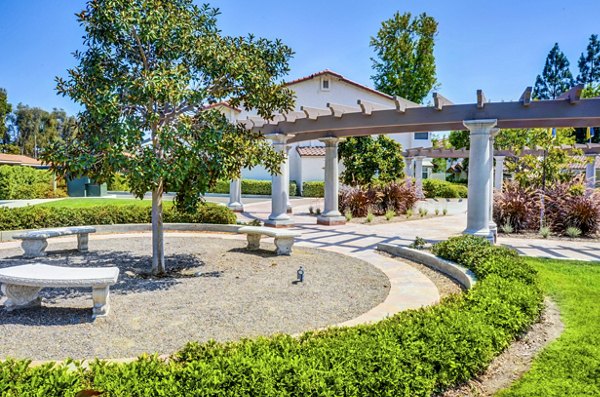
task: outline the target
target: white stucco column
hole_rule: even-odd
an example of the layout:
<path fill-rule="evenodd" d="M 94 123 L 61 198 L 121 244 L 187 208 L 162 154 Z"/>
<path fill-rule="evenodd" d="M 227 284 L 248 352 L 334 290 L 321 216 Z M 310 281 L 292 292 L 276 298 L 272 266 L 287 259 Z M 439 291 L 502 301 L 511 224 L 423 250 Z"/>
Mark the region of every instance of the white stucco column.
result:
<path fill-rule="evenodd" d="M 590 189 L 594 189 L 595 188 L 596 180 L 596 170 L 595 166 L 596 160 L 596 156 L 592 156 L 594 157 L 591 157 L 592 162 L 587 164 L 586 165 L 585 173 L 586 183 L 586 187 Z"/>
<path fill-rule="evenodd" d="M 423 164 L 423 160 L 425 159 L 425 156 L 417 156 L 413 159 L 415 159 L 415 166 L 414 170 L 415 176 L 414 174 L 415 180 L 415 185 L 418 193 L 421 197 L 419 198 L 424 198 L 422 187 Z"/>
<path fill-rule="evenodd" d="M 413 159 L 412 157 L 408 157 L 406 158 L 405 159 L 405 173 L 407 178 L 411 178 L 414 177 L 413 172 Z"/>
<path fill-rule="evenodd" d="M 470 149 L 468 191 L 468 200 L 467 227 L 464 233 L 483 237 L 493 242 L 493 236 L 489 229 L 490 217 L 490 202 L 492 158 L 490 148 L 490 137 L 492 133 L 492 129 L 496 126 L 498 120 L 492 119 L 485 120 L 469 120 L 463 122 L 470 132 Z"/>
<path fill-rule="evenodd" d="M 494 186 L 494 187 L 497 191 L 502 192 L 503 187 L 504 165 L 505 156 L 496 156 L 494 157 L 495 161 Z"/>
<path fill-rule="evenodd" d="M 288 196 L 289 186 L 287 189 L 285 185 L 289 185 L 289 164 L 287 160 L 287 151 L 286 144 L 291 135 L 276 133 L 265 136 L 271 140 L 275 151 L 286 155 L 286 160 L 280 166 L 280 173 L 272 175 L 272 191 L 271 195 L 272 209 L 271 213 L 265 222 L 265 226 L 278 227 L 287 227 L 292 225 L 293 221 L 287 213 Z"/>
<path fill-rule="evenodd" d="M 317 223 L 323 225 L 339 225 L 347 223 L 339 211 L 338 206 L 339 177 L 338 174 L 338 148 L 339 138 L 333 137 L 321 139 L 320 141 L 325 143 L 326 151 L 325 162 L 324 181 L 325 185 L 324 190 L 324 209 L 322 214 L 317 217 Z"/>
<path fill-rule="evenodd" d="M 285 149 L 286 157 L 285 161 L 285 165 L 286 166 L 281 169 L 285 172 L 284 179 L 285 183 L 284 185 L 286 192 L 287 197 L 286 210 L 287 213 L 290 214 L 293 212 L 290 200 L 290 193 L 289 188 L 290 182 L 289 159 L 289 152 L 291 148 L 291 146 L 286 144 Z M 295 196 L 296 192 L 294 192 Z"/>
<path fill-rule="evenodd" d="M 241 179 L 230 180 L 229 199 L 228 207 L 235 212 L 243 212 L 243 207 L 241 189 Z"/>
<path fill-rule="evenodd" d="M 494 243 L 496 242 L 497 238 L 497 225 L 494 221 L 493 217 L 494 201 L 494 186 L 492 182 L 494 179 L 494 168 L 493 164 L 494 158 L 494 145 L 495 137 L 500 130 L 497 128 L 493 128 L 491 132 L 489 140 L 489 154 L 490 158 L 489 167 L 490 176 L 489 191 L 489 228 L 492 235 Z"/>

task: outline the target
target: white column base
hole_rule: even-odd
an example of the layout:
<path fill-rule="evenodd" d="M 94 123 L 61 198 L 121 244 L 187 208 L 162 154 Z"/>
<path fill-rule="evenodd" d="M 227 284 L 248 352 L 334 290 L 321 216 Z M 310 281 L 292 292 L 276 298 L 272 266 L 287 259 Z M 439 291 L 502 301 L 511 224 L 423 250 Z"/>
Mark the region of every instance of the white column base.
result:
<path fill-rule="evenodd" d="M 346 223 L 346 219 L 345 217 L 340 215 L 332 216 L 319 215 L 318 217 L 317 215 L 317 224 L 322 225 L 330 226 L 341 225 L 345 225 Z"/>
<path fill-rule="evenodd" d="M 229 203 L 227 206 L 228 208 L 234 212 L 238 212 L 239 213 L 244 212 L 244 209 L 243 204 L 236 202 L 234 203 Z"/>
<path fill-rule="evenodd" d="M 269 219 L 264 222 L 264 226 L 278 228 L 283 228 L 290 227 L 294 225 L 294 221 L 288 217 L 288 218 L 273 219 Z"/>
<path fill-rule="evenodd" d="M 493 243 L 494 241 L 494 236 L 492 231 L 488 228 L 484 229 L 478 230 L 473 230 L 467 229 L 462 233 L 464 234 L 468 234 L 473 235 L 477 237 L 481 237 L 484 238 Z"/>

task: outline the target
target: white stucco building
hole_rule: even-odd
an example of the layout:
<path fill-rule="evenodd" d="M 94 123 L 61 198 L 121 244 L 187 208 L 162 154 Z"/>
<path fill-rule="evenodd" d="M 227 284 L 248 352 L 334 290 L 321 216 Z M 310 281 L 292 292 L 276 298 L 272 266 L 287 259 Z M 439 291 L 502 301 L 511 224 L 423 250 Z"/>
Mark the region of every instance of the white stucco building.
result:
<path fill-rule="evenodd" d="M 376 105 L 381 108 L 396 108 L 396 103 L 394 97 L 347 79 L 339 74 L 329 70 L 326 70 L 289 82 L 285 85 L 294 91 L 296 99 L 294 111 L 301 111 L 302 106 L 314 108 L 326 109 L 329 103 L 358 108 L 358 100 L 365 101 Z M 320 181 L 324 180 L 325 149 L 324 144 L 318 141 L 307 141 L 293 144 L 289 152 L 289 165 L 290 179 L 295 180 L 300 188 L 305 181 Z M 404 133 L 400 134 L 387 134 L 401 144 L 404 149 L 431 146 L 431 133 Z M 220 108 L 232 121 L 236 120 L 240 121 L 257 116 L 257 112 L 234 108 L 222 103 Z M 242 170 L 242 179 L 255 179 L 264 180 L 271 179 L 271 176 L 263 167 L 257 167 L 251 170 Z M 405 100 L 408 106 L 419 106 L 419 105 Z M 425 169 L 424 174 L 429 171 Z"/>

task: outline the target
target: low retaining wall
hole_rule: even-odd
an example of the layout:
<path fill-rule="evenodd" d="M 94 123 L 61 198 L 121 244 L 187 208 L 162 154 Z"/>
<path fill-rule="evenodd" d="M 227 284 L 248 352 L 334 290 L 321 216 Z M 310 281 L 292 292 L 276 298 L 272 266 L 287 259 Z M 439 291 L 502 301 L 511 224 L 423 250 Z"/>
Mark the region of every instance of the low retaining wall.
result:
<path fill-rule="evenodd" d="M 429 252 L 391 244 L 378 244 L 377 249 L 386 253 L 412 261 L 426 266 L 443 273 L 460 283 L 464 288 L 469 289 L 476 283 L 476 275 L 470 270 L 453 262 L 445 260 L 434 255 Z"/>
<path fill-rule="evenodd" d="M 204 224 L 182 223 L 164 223 L 164 231 L 196 231 L 219 232 L 237 233 L 238 229 L 244 225 Z M 100 234 L 137 232 L 148 232 L 152 230 L 152 224 L 114 224 L 112 225 L 92 225 Z M 28 230 L 22 230 L 0 231 L 0 242 L 14 241 L 11 236 L 31 230 L 39 230 L 37 229 L 30 229 Z"/>

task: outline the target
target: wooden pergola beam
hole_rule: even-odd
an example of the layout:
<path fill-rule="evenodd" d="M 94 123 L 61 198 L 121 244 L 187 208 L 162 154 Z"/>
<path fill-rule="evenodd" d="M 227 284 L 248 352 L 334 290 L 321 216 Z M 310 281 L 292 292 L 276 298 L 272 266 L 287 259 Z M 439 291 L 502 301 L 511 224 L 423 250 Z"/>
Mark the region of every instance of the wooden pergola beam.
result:
<path fill-rule="evenodd" d="M 523 106 L 527 107 L 530 105 L 531 101 L 532 91 L 532 87 L 530 86 L 528 87 L 526 87 L 525 91 L 524 91 L 519 100 Z"/>
<path fill-rule="evenodd" d="M 358 109 L 350 106 L 332 103 L 327 103 L 327 108 L 330 109 L 332 115 L 337 118 L 341 118 L 344 114 L 351 113 L 355 113 L 361 111 Z"/>
<path fill-rule="evenodd" d="M 316 119 L 322 116 L 327 116 L 332 114 L 330 109 L 326 109 L 310 107 L 306 106 L 301 106 L 301 110 L 306 114 L 306 118 L 307 118 L 311 120 L 318 120 Z"/>
<path fill-rule="evenodd" d="M 438 93 L 433 93 L 434 104 L 434 108 L 439 111 L 443 110 L 444 106 L 449 106 L 454 104 L 449 100 Z"/>
<path fill-rule="evenodd" d="M 282 116 L 284 116 L 286 122 L 292 122 L 292 123 L 301 118 L 305 118 L 306 116 L 305 112 L 292 111 L 287 113 L 286 113 Z"/>
<path fill-rule="evenodd" d="M 479 109 L 483 109 L 485 105 L 486 101 L 486 99 L 485 95 L 481 89 L 478 89 L 477 92 L 477 108 Z"/>
<path fill-rule="evenodd" d="M 257 129 L 264 134 L 278 132 L 294 134 L 289 142 L 296 142 L 322 138 L 326 136 L 340 137 L 395 133 L 450 131 L 464 129 L 463 120 L 498 119 L 497 128 L 511 128 L 594 127 L 600 126 L 600 99 L 581 99 L 576 107 L 563 100 L 532 101 L 526 108 L 521 102 L 488 102 L 482 110 L 475 104 L 447 105 L 442 112 L 430 107 L 414 107 L 406 108 L 404 113 L 400 113 L 395 109 L 378 110 L 369 115 L 359 112 L 346 114 L 341 118 L 334 117 L 328 109 L 312 111 L 307 108 L 305 112 L 313 115 L 313 119 L 298 119 L 293 122 L 281 122 L 276 125 L 267 125 Z"/>
<path fill-rule="evenodd" d="M 390 108 L 386 106 L 381 104 L 363 100 L 359 99 L 357 103 L 360 107 L 363 114 L 367 115 L 371 115 L 373 111 L 388 109 Z"/>
<path fill-rule="evenodd" d="M 556 98 L 559 100 L 567 100 L 572 104 L 576 104 L 580 100 L 582 92 L 584 88 L 584 84 L 579 84 L 570 89 L 559 96 Z"/>

